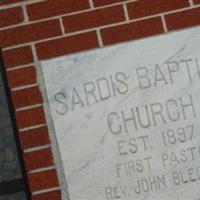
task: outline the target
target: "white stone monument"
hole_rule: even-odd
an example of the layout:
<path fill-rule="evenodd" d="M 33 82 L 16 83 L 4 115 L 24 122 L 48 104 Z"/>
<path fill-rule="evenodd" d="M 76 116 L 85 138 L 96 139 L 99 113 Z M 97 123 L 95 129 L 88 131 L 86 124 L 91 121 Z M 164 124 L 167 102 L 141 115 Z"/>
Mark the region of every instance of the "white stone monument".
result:
<path fill-rule="evenodd" d="M 115 200 L 164 199 L 196 200 L 200 198 L 200 60 L 200 28 L 195 28 L 122 44 L 61 57 L 41 62 L 46 92 L 52 121 L 68 189 L 70 200 Z"/>

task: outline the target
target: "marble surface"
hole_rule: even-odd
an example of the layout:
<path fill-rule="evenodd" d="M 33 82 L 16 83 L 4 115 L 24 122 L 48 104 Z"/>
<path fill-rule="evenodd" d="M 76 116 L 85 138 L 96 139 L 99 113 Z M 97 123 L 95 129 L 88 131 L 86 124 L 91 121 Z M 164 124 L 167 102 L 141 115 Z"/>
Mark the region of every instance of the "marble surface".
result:
<path fill-rule="evenodd" d="M 141 40 L 125 43 L 104 48 L 61 57 L 41 62 L 44 81 L 53 125 L 61 157 L 64 173 L 68 188 L 70 200 L 113 200 L 118 199 L 122 200 L 131 199 L 179 199 L 196 200 L 200 198 L 200 136 L 199 132 L 200 126 L 200 28 L 195 28 Z"/>

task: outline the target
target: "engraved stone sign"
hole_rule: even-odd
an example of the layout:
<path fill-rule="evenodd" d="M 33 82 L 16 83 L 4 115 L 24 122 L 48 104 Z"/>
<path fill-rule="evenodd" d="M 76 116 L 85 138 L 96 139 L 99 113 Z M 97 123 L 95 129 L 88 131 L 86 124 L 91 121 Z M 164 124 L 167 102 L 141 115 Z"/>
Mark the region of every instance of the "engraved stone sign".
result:
<path fill-rule="evenodd" d="M 113 200 L 118 199 L 122 200 L 131 199 L 185 199 L 196 200 L 200 198 L 200 79 L 200 27 L 137 41 L 129 42 L 104 48 L 48 60 L 41 63 L 49 107 L 64 171 L 65 178 L 67 183 L 70 200 Z"/>

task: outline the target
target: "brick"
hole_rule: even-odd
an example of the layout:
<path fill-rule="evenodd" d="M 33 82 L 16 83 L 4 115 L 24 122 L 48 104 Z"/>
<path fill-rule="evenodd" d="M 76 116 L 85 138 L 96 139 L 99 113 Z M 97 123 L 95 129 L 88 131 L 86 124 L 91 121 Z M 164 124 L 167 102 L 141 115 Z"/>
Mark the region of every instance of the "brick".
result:
<path fill-rule="evenodd" d="M 11 96 L 12 94 L 12 99 L 15 109 L 16 109 L 32 105 L 41 103 L 43 102 L 42 99 L 41 92 L 39 90 L 38 86 L 36 86 L 34 87 L 28 88 L 20 90 L 14 91 L 12 91 Z"/>
<path fill-rule="evenodd" d="M 49 138 L 48 133 L 47 127 L 40 127 L 35 129 L 24 131 L 19 133 L 20 143 L 22 148 L 25 149 L 39 146 L 47 144 L 51 143 L 50 142 Z"/>
<path fill-rule="evenodd" d="M 58 56 L 67 54 L 80 51 L 94 48 L 98 47 L 98 42 L 96 34 L 96 32 L 88 32 L 90 33 L 86 33 L 68 37 L 54 40 L 37 44 L 36 47 L 37 54 L 39 59 L 45 59 Z"/>
<path fill-rule="evenodd" d="M 34 125 L 44 124 L 45 122 L 45 118 L 44 114 L 43 107 L 36 107 L 38 108 L 34 108 L 20 111 L 16 112 L 16 120 L 18 128 L 21 129 L 27 127 L 36 126 Z"/>
<path fill-rule="evenodd" d="M 193 0 L 194 4 L 200 4 L 200 0 Z"/>
<path fill-rule="evenodd" d="M 44 149 L 27 153 L 24 153 L 24 158 L 26 170 L 29 171 L 41 168 L 46 167 L 53 165 L 53 160 L 52 153 L 50 148 L 46 148 L 48 149 Z"/>
<path fill-rule="evenodd" d="M 93 0 L 94 4 L 94 6 L 98 7 L 96 6 L 102 6 L 110 4 L 122 2 L 126 1 L 128 0 Z"/>
<path fill-rule="evenodd" d="M 12 25 L 21 23 L 22 21 L 23 23 L 24 17 L 23 18 L 22 8 L 20 7 L 15 7 L 13 8 L 12 8 L 4 10 L 0 10 L 0 28 Z"/>
<path fill-rule="evenodd" d="M 195 8 L 197 9 L 193 9 L 176 13 L 168 15 L 165 16 L 166 23 L 168 28 L 168 30 L 175 30 L 184 28 L 199 25 L 200 23 L 200 8 Z"/>
<path fill-rule="evenodd" d="M 28 64 L 33 62 L 33 58 L 32 51 L 30 46 L 26 46 L 24 47 L 16 48 L 9 50 L 3 51 L 3 55 L 4 63 L 6 68 L 9 68 L 21 65 Z"/>
<path fill-rule="evenodd" d="M 109 24 L 120 22 L 124 20 L 125 20 L 125 18 L 123 8 L 122 6 L 113 6 L 115 7 L 111 7 L 83 13 L 69 16 L 63 18 L 63 22 L 65 29 L 66 32 L 70 32 L 82 30 Z"/>
<path fill-rule="evenodd" d="M 61 35 L 61 30 L 59 20 L 55 19 L 57 20 L 53 20 L 42 22 L 36 23 L 18 27 L 4 30 L 2 31 L 0 31 L 0 46 L 3 47 L 11 46 L 25 43 L 35 41 L 53 37 L 60 35 Z"/>
<path fill-rule="evenodd" d="M 30 20 L 36 20 L 44 18 L 47 18 L 64 14 L 78 11 L 86 9 L 90 8 L 89 7 L 89 1 L 87 0 L 55 0 L 49 0 L 43 2 L 32 4 L 27 6 L 27 10 L 29 17 Z"/>
<path fill-rule="evenodd" d="M 32 198 L 32 200 L 61 200 L 61 191 L 57 190 L 57 191 L 50 192 L 42 194 L 36 195 L 35 194 Z"/>
<path fill-rule="evenodd" d="M 58 182 L 57 175 L 55 170 L 47 170 L 49 171 L 44 171 L 36 173 L 32 173 L 28 175 L 29 183 L 30 188 L 31 192 L 39 190 L 48 189 L 59 186 L 58 185 Z"/>
<path fill-rule="evenodd" d="M 189 6 L 189 1 L 187 0 L 148 0 L 141 0 L 131 3 L 130 3 L 127 5 L 129 16 L 132 19 L 140 18 L 143 17 L 160 13 L 166 12 L 172 10 L 183 8 Z"/>
<path fill-rule="evenodd" d="M 164 32 L 161 19 L 159 18 L 150 18 L 152 19 L 143 20 L 135 22 L 128 24 L 118 26 L 105 29 L 104 29 L 101 31 L 103 40 L 103 42 L 105 45 L 112 44 L 120 42 L 132 40 L 141 38 L 153 35 L 159 34 Z"/>
<path fill-rule="evenodd" d="M 0 7 L 2 5 L 11 4 L 19 2 L 23 2 L 25 0 L 4 0 L 0 1 Z"/>
<path fill-rule="evenodd" d="M 7 71 L 7 77 L 10 89 L 11 88 L 19 87 L 21 86 L 25 86 L 31 84 L 35 84 L 36 82 L 36 71 L 34 66 L 28 66 L 30 67 L 20 68 L 15 70 Z"/>

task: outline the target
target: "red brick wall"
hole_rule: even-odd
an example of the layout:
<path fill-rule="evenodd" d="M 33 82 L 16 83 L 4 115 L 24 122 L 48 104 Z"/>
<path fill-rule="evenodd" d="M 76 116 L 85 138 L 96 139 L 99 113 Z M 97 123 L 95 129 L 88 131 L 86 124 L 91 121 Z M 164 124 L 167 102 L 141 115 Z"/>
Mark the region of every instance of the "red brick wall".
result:
<path fill-rule="evenodd" d="M 21 147 L 24 153 L 24 159 L 28 175 L 30 188 L 33 200 L 57 200 L 61 199 L 61 195 L 49 137 L 43 107 L 43 99 L 37 81 L 37 65 L 40 60 L 85 50 L 104 46 L 120 42 L 142 38 L 192 26 L 198 26 L 200 23 L 200 0 L 112 0 L 19 0 L 1 0 L 0 5 L 0 46 L 3 50 L 4 61 L 7 69 L 7 76 L 16 113 L 16 119 L 19 130 L 19 136 L 21 143 Z"/>

